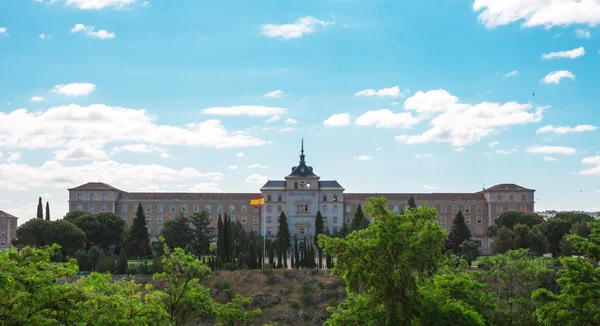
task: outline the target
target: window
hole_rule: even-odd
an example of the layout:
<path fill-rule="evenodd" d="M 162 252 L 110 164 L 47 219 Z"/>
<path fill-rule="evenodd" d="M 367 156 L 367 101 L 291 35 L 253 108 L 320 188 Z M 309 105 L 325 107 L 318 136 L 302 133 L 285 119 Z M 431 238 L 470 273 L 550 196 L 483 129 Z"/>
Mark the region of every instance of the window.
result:
<path fill-rule="evenodd" d="M 345 218 L 345 222 L 346 224 L 350 224 L 351 222 L 351 218 L 350 216 L 346 216 Z"/>
<path fill-rule="evenodd" d="M 241 220 L 241 224 L 247 224 L 247 217 L 243 216 L 242 216 Z"/>
<path fill-rule="evenodd" d="M 164 221 L 163 216 L 158 216 L 157 218 L 157 222 L 158 224 L 162 224 Z"/>
<path fill-rule="evenodd" d="M 160 213 L 164 212 L 164 208 L 163 204 L 157 204 L 157 212 L 161 212 Z"/>
<path fill-rule="evenodd" d="M 509 196 L 509 201 L 514 201 L 514 196 L 512 195 Z"/>
<path fill-rule="evenodd" d="M 253 212 L 257 213 L 258 211 L 259 213 L 259 207 L 253 207 Z"/>
<path fill-rule="evenodd" d="M 337 194 L 333 194 L 333 201 L 336 202 L 338 201 L 338 197 Z"/>
<path fill-rule="evenodd" d="M 246 213 L 247 211 L 247 206 L 246 205 L 242 205 L 241 208 L 241 212 Z"/>
<path fill-rule="evenodd" d="M 306 183 L 306 188 L 309 189 L 311 188 L 311 183 L 309 182 Z"/>
<path fill-rule="evenodd" d="M 338 211 L 338 205 L 333 205 L 333 213 L 337 213 Z"/>
<path fill-rule="evenodd" d="M 77 194 L 77 199 L 78 201 L 82 200 L 82 195 L 81 194 Z"/>
<path fill-rule="evenodd" d="M 169 204 L 169 211 L 171 212 L 175 212 L 175 205 L 173 204 Z"/>
<path fill-rule="evenodd" d="M 282 194 L 278 194 L 278 201 L 281 202 L 282 200 Z"/>
<path fill-rule="evenodd" d="M 162 233 L 161 232 L 162 227 L 158 226 L 160 227 L 157 227 L 156 232 L 158 234 Z"/>
<path fill-rule="evenodd" d="M 267 205 L 266 212 L 272 212 L 272 205 L 268 204 L 270 205 Z"/>
<path fill-rule="evenodd" d="M 479 237 L 483 237 L 483 229 L 481 228 L 477 228 L 476 231 L 476 236 Z M 478 245 L 481 246 L 481 245 L 482 244 Z"/>
<path fill-rule="evenodd" d="M 467 216 L 465 218 L 465 222 L 468 226 L 470 223 L 470 218 L 471 217 Z"/>
<path fill-rule="evenodd" d="M 445 205 L 441 205 L 441 213 L 446 213 L 446 206 Z"/>
<path fill-rule="evenodd" d="M 309 211 L 308 209 L 308 205 L 304 204 L 300 204 L 296 205 L 297 207 L 297 212 L 300 213 L 304 213 Z"/>
<path fill-rule="evenodd" d="M 78 211 L 82 211 L 83 209 L 83 205 L 81 204 L 77 204 L 76 206 L 76 210 Z"/>
<path fill-rule="evenodd" d="M 218 206 L 217 204 L 217 211 L 218 213 L 222 213 L 223 211 L 223 205 L 219 204 Z"/>
<path fill-rule="evenodd" d="M 523 194 L 521 196 L 521 201 L 524 202 L 526 201 L 526 196 L 527 195 Z"/>
<path fill-rule="evenodd" d="M 268 236 L 272 236 L 272 229 L 273 228 L 269 227 L 265 230 L 267 231 L 266 234 Z"/>
<path fill-rule="evenodd" d="M 235 212 L 235 205 L 229 205 L 229 210 L 231 213 Z"/>
<path fill-rule="evenodd" d="M 465 213 L 470 213 L 470 205 L 465 205 Z"/>
<path fill-rule="evenodd" d="M 440 216 L 440 224 L 445 224 L 447 223 L 447 219 L 446 216 Z"/>
<path fill-rule="evenodd" d="M 198 213 L 200 210 L 200 205 L 198 204 L 194 204 L 193 207 L 193 211 L 194 213 Z"/>
<path fill-rule="evenodd" d="M 452 207 L 452 211 L 453 213 L 457 213 L 458 211 L 458 205 L 453 205 Z"/>
<path fill-rule="evenodd" d="M 151 212 L 151 204 L 146 204 L 146 210 L 144 211 L 148 212 Z"/>
<path fill-rule="evenodd" d="M 175 217 L 176 216 L 169 216 L 169 220 L 173 220 Z"/>
<path fill-rule="evenodd" d="M 254 231 L 255 235 L 258 235 L 259 231 L 258 232 L 258 227 L 253 227 L 253 233 Z"/>
<path fill-rule="evenodd" d="M 204 210 L 207 212 L 211 212 L 211 206 L 210 204 L 206 204 Z"/>
<path fill-rule="evenodd" d="M 502 201 L 502 195 L 497 195 L 497 201 Z"/>
<path fill-rule="evenodd" d="M 306 234 L 305 233 L 305 228 L 299 228 L 299 233 L 302 235 Z"/>
<path fill-rule="evenodd" d="M 146 223 L 149 224 L 151 223 L 152 219 L 152 217 L 150 216 L 146 216 Z"/>
<path fill-rule="evenodd" d="M 272 223 L 272 217 L 271 216 L 267 216 L 266 221 L 267 225 L 268 224 Z"/>
<path fill-rule="evenodd" d="M 180 211 L 182 212 L 186 212 L 188 211 L 187 206 L 187 204 L 184 204 L 180 205 Z"/>
<path fill-rule="evenodd" d="M 497 205 L 496 209 L 497 213 L 502 213 L 502 205 Z"/>
<path fill-rule="evenodd" d="M 476 207 L 476 212 L 478 213 L 482 213 L 482 207 L 483 206 L 479 205 L 477 206 Z"/>
<path fill-rule="evenodd" d="M 322 211 L 323 213 L 327 213 L 328 211 L 328 206 L 326 205 L 322 205 Z"/>
<path fill-rule="evenodd" d="M 351 211 L 351 204 L 349 204 L 345 206 L 345 209 L 346 213 L 350 213 Z"/>
<path fill-rule="evenodd" d="M 477 222 L 475 223 L 479 224 L 482 224 L 482 218 L 483 217 L 479 216 L 476 218 Z"/>
<path fill-rule="evenodd" d="M 509 205 L 509 209 L 507 210 L 511 211 L 515 211 L 515 206 L 513 205 Z"/>
<path fill-rule="evenodd" d="M 106 204 L 102 204 L 101 207 L 101 212 L 106 212 L 107 210 L 107 206 Z"/>
<path fill-rule="evenodd" d="M 128 218 L 127 216 L 121 216 L 122 219 L 126 222 L 127 222 Z"/>
<path fill-rule="evenodd" d="M 94 204 L 90 204 L 89 207 L 89 212 L 95 212 L 95 206 Z"/>
<path fill-rule="evenodd" d="M 94 199 L 94 194 L 90 194 L 90 201 L 93 201 Z"/>
<path fill-rule="evenodd" d="M 259 224 L 259 217 L 257 216 L 253 216 L 253 224 Z"/>
<path fill-rule="evenodd" d="M 298 189 L 298 182 L 294 182 L 294 189 Z"/>
<path fill-rule="evenodd" d="M 400 205 L 396 204 L 394 205 L 393 206 L 393 212 L 395 213 L 399 213 L 399 206 Z"/>
<path fill-rule="evenodd" d="M 337 224 L 338 223 L 338 219 L 337 216 L 334 216 L 333 219 L 333 224 Z"/>
<path fill-rule="evenodd" d="M 277 205 L 278 212 L 281 212 L 282 210 L 282 205 Z"/>
<path fill-rule="evenodd" d="M 106 194 L 102 194 L 101 196 L 101 200 L 104 201 L 106 200 Z"/>
<path fill-rule="evenodd" d="M 236 217 L 234 216 L 230 216 L 230 221 L 234 223 L 235 223 L 236 219 Z"/>
<path fill-rule="evenodd" d="M 327 194 L 323 194 L 323 201 L 326 202 L 327 200 Z"/>
<path fill-rule="evenodd" d="M 527 212 L 527 206 L 525 205 L 521 205 L 521 212 Z"/>
<path fill-rule="evenodd" d="M 337 227 L 333 227 L 333 234 L 337 234 L 338 232 L 338 228 Z"/>
<path fill-rule="evenodd" d="M 271 201 L 272 199 L 271 194 L 268 194 L 267 197 L 267 201 Z"/>

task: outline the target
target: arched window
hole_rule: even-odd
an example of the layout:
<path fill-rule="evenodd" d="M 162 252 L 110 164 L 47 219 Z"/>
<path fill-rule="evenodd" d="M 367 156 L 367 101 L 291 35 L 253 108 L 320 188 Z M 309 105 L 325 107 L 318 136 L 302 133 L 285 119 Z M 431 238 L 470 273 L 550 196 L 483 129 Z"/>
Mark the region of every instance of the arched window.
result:
<path fill-rule="evenodd" d="M 102 201 L 105 201 L 106 199 L 106 194 L 102 194 Z"/>
<path fill-rule="evenodd" d="M 94 199 L 94 194 L 90 194 L 90 201 L 93 201 Z"/>
<path fill-rule="evenodd" d="M 82 200 L 82 195 L 81 194 L 77 194 L 77 199 L 78 201 Z"/>
<path fill-rule="evenodd" d="M 327 201 L 327 194 L 323 194 L 323 201 Z"/>
<path fill-rule="evenodd" d="M 514 201 L 514 196 L 512 195 L 509 196 L 509 201 Z"/>
<path fill-rule="evenodd" d="M 307 182 L 306 187 L 308 189 L 312 188 L 311 187 L 311 183 L 309 182 Z"/>
<path fill-rule="evenodd" d="M 278 194 L 278 201 L 282 201 L 282 194 Z"/>
<path fill-rule="evenodd" d="M 497 195 L 497 201 L 502 201 L 502 195 Z"/>
<path fill-rule="evenodd" d="M 298 189 L 298 182 L 294 182 L 294 189 Z"/>
<path fill-rule="evenodd" d="M 521 196 L 521 201 L 524 201 L 522 202 L 526 201 L 526 196 L 527 195 L 523 194 Z"/>
<path fill-rule="evenodd" d="M 267 197 L 267 201 L 271 201 L 272 199 L 271 194 L 268 194 Z"/>

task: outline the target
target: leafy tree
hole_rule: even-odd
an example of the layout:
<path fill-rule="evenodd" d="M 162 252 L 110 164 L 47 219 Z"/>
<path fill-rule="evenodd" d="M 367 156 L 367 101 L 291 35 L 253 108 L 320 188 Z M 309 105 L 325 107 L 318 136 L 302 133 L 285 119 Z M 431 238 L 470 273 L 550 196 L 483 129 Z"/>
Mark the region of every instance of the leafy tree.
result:
<path fill-rule="evenodd" d="M 119 256 L 116 270 L 117 274 L 125 274 L 126 271 L 128 267 L 128 261 L 126 252 L 124 248 L 121 248 L 120 253 L 119 251 Z"/>
<path fill-rule="evenodd" d="M 201 259 L 204 256 L 209 254 L 210 247 L 210 243 L 214 240 L 214 235 L 215 229 L 211 225 L 210 215 L 205 211 L 201 211 L 203 212 L 195 213 L 190 217 L 192 236 L 193 240 L 191 242 L 195 252 Z"/>
<path fill-rule="evenodd" d="M 409 209 L 416 209 L 417 207 L 416 202 L 414 196 L 410 195 L 412 196 L 408 199 L 407 203 L 409 207 Z"/>
<path fill-rule="evenodd" d="M 84 215 L 89 215 L 89 213 L 84 211 L 78 210 L 76 211 L 68 212 L 64 217 L 64 219 L 72 222 L 77 218 Z"/>
<path fill-rule="evenodd" d="M 471 266 L 472 262 L 477 259 L 480 253 L 479 250 L 479 240 L 478 240 L 474 238 L 470 238 L 470 239 L 465 240 L 459 245 L 461 255 L 467 262 L 469 266 Z"/>
<path fill-rule="evenodd" d="M 98 247 L 94 246 L 93 245 L 88 252 L 88 261 L 91 271 L 98 271 L 98 267 L 104 255 L 103 254 Z"/>
<path fill-rule="evenodd" d="M 278 255 L 278 265 L 280 265 L 282 258 L 283 262 L 282 268 L 287 269 L 287 252 L 290 245 L 291 235 L 289 230 L 286 216 L 284 212 L 282 211 L 279 217 L 278 221 L 279 225 L 277 234 L 278 250 L 280 252 L 281 258 Z"/>
<path fill-rule="evenodd" d="M 558 271 L 559 276 L 557 282 L 560 288 L 560 292 L 556 294 L 548 289 L 540 289 L 534 292 L 532 298 L 537 302 L 541 304 L 536 311 L 537 320 L 544 325 L 600 325 L 600 314 L 598 313 L 600 305 L 600 267 L 598 263 L 600 259 L 600 221 L 590 222 L 591 232 L 589 239 L 578 235 L 569 235 L 567 238 L 577 250 L 582 253 L 584 257 L 563 257 L 559 259 L 564 268 Z"/>
<path fill-rule="evenodd" d="M 43 198 L 39 197 L 39 200 L 37 208 L 37 217 L 38 219 L 42 219 L 44 218 L 43 213 L 42 199 Z"/>
<path fill-rule="evenodd" d="M 454 218 L 452 222 L 451 228 L 448 236 L 448 240 L 455 243 L 459 246 L 464 241 L 471 238 L 472 236 L 471 232 L 465 221 L 464 217 L 461 211 L 458 211 Z"/>
<path fill-rule="evenodd" d="M 349 234 L 352 232 L 351 227 L 347 226 L 349 225 L 345 223 L 342 223 L 342 227 L 340 228 L 335 236 L 339 237 L 344 238 Z"/>
<path fill-rule="evenodd" d="M 368 222 L 366 219 L 362 208 L 360 204 L 359 204 L 357 208 L 357 210 L 354 215 L 352 220 L 351 231 L 363 229 L 365 225 L 365 221 L 366 221 L 368 226 Z"/>
<path fill-rule="evenodd" d="M 542 217 L 536 214 L 530 213 L 521 212 L 513 211 L 509 211 L 502 213 L 499 217 L 495 219 L 494 224 L 488 228 L 487 235 L 490 237 L 494 237 L 499 229 L 503 226 L 513 231 L 514 226 L 518 224 L 525 225 L 531 228 L 542 223 L 544 221 Z"/>
<path fill-rule="evenodd" d="M 571 224 L 568 220 L 554 217 L 545 222 L 540 225 L 541 230 L 547 238 L 550 252 L 551 252 L 553 257 L 557 257 L 560 253 L 560 243 L 563 238 L 570 230 Z"/>
<path fill-rule="evenodd" d="M 90 245 L 95 245 L 104 250 L 108 250 L 112 246 L 118 245 L 122 243 L 125 235 L 125 222 L 118 216 L 112 213 L 106 212 L 102 212 L 97 214 L 84 214 L 70 220 L 74 224 L 84 231 L 86 238 L 86 242 Z"/>
<path fill-rule="evenodd" d="M 419 315 L 418 285 L 419 281 L 434 273 L 444 258 L 442 253 L 445 237 L 443 229 L 436 223 L 437 210 L 427 207 L 407 211 L 402 214 L 395 214 L 387 209 L 387 200 L 383 198 L 369 198 L 364 210 L 374 219 L 369 228 L 351 233 L 346 239 L 320 236 L 319 243 L 324 249 L 325 253 L 338 255 L 333 273 L 344 278 L 349 299 L 336 308 L 327 324 L 336 325 L 345 323 L 375 325 L 408 325 Z"/>
<path fill-rule="evenodd" d="M 131 248 L 135 254 L 140 259 L 148 253 L 149 245 L 149 238 L 147 226 L 146 219 L 141 203 L 139 203 L 131 228 L 129 230 L 128 240 L 128 244 Z"/>
<path fill-rule="evenodd" d="M 231 300 L 231 302 L 217 306 L 216 311 L 218 325 L 228 326 L 237 324 L 238 326 L 240 322 L 251 322 L 254 318 L 262 316 L 262 312 L 260 309 L 246 310 L 253 302 L 252 298 L 245 298 L 238 294 Z"/>
<path fill-rule="evenodd" d="M 165 222 L 161 231 L 161 236 L 163 236 L 167 245 L 171 248 L 184 248 L 187 244 L 192 243 L 194 237 L 192 227 L 190 226 L 189 219 L 180 214 L 173 219 L 171 219 Z"/>
<path fill-rule="evenodd" d="M 318 268 L 322 268 L 322 252 L 317 243 L 319 234 L 323 234 L 323 219 L 321 214 L 318 210 L 316 215 L 315 222 L 315 234 L 314 241 L 316 248 L 318 252 Z"/>
<path fill-rule="evenodd" d="M 64 256 L 70 256 L 71 254 L 84 247 L 84 243 L 85 233 L 71 222 L 63 220 L 58 220 L 54 221 L 50 221 L 48 227 L 44 233 L 44 244 L 58 244 L 61 246 L 61 250 Z"/>
<path fill-rule="evenodd" d="M 195 256 L 195 255 L 194 251 L 192 247 L 189 243 L 183 248 L 186 255 L 190 255 Z"/>
<path fill-rule="evenodd" d="M 17 228 L 16 233 L 16 238 L 15 243 L 19 245 L 26 246 L 40 247 L 46 244 L 44 237 L 44 232 L 48 229 L 50 222 L 46 221 L 42 219 L 31 219 Z"/>
<path fill-rule="evenodd" d="M 47 202 L 46 205 L 46 214 L 45 219 L 48 221 L 50 221 L 50 213 L 49 202 Z"/>

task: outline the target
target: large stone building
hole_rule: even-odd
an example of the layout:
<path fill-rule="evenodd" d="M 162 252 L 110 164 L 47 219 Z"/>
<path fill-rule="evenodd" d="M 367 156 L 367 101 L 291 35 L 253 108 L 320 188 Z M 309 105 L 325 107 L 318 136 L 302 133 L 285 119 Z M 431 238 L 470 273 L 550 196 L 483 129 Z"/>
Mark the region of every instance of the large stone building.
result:
<path fill-rule="evenodd" d="M 127 192 L 103 183 L 88 183 L 69 190 L 69 211 L 81 210 L 91 212 L 113 212 L 127 221 L 131 221 L 140 202 L 144 210 L 151 235 L 155 237 L 159 234 L 165 221 L 174 217 L 181 213 L 190 214 L 204 210 L 210 214 L 216 226 L 216 215 L 226 213 L 235 221 L 239 221 L 248 230 L 269 237 L 276 236 L 279 215 L 283 212 L 287 215 L 291 236 L 298 235 L 298 239 L 314 234 L 316 212 L 320 211 L 324 219 L 324 226 L 332 233 L 336 233 L 344 223 L 349 224 L 358 206 L 364 204 L 369 197 L 387 197 L 390 210 L 397 212 L 406 207 L 408 199 L 413 195 L 418 206 L 426 204 L 437 209 L 440 215 L 439 223 L 444 229 L 449 229 L 454 215 L 461 210 L 473 235 L 480 240 L 482 253 L 489 253 L 491 241 L 485 236 L 486 230 L 500 214 L 506 211 L 534 212 L 534 191 L 514 184 L 501 184 L 472 193 L 345 193 L 345 189 L 335 180 L 322 180 L 306 162 L 302 145 L 299 164 L 291 168 L 291 173 L 282 180 L 270 180 L 261 188 L 259 193 L 151 193 Z M 266 203 L 263 208 L 250 206 L 250 198 L 263 195 Z"/>
<path fill-rule="evenodd" d="M 0 211 L 0 250 L 5 250 L 11 246 L 11 241 L 16 237 L 17 223 L 17 217 L 9 214 L 1 210 Z"/>

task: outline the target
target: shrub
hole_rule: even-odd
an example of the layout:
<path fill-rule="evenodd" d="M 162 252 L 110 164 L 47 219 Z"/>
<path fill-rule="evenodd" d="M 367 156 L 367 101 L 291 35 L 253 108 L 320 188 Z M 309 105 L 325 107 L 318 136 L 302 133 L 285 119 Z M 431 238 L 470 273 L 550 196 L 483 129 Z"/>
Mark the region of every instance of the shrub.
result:
<path fill-rule="evenodd" d="M 278 281 L 275 275 L 273 274 L 267 276 L 267 284 L 274 284 L 278 283 Z"/>
<path fill-rule="evenodd" d="M 125 274 L 128 268 L 128 263 L 127 256 L 126 252 L 124 248 L 121 248 L 119 254 L 118 263 L 117 261 L 116 269 L 116 273 L 119 274 Z"/>
<path fill-rule="evenodd" d="M 138 270 L 136 266 L 128 266 L 125 272 L 125 274 L 129 275 L 133 275 L 137 274 Z"/>
<path fill-rule="evenodd" d="M 114 261 L 112 257 L 110 256 L 102 256 L 97 266 L 97 271 L 101 273 L 103 273 L 110 272 L 114 270 Z"/>
<path fill-rule="evenodd" d="M 152 274 L 159 273 L 163 272 L 163 265 L 162 261 L 163 257 L 159 256 L 154 256 L 153 261 L 151 268 Z"/>
<path fill-rule="evenodd" d="M 230 289 L 228 288 L 223 291 L 223 295 L 228 301 L 232 300 L 235 296 L 235 293 Z"/>
<path fill-rule="evenodd" d="M 303 295 L 308 295 L 312 294 L 312 293 L 314 289 L 312 284 L 308 283 L 303 283 L 300 288 L 301 291 Z"/>
<path fill-rule="evenodd" d="M 285 270 L 283 274 L 284 276 L 285 277 L 291 279 L 295 278 L 295 273 L 291 271 Z"/>
<path fill-rule="evenodd" d="M 223 265 L 223 269 L 229 271 L 234 271 L 239 269 L 237 264 L 231 262 Z"/>
<path fill-rule="evenodd" d="M 294 309 L 299 309 L 300 307 L 300 306 L 299 302 L 295 300 L 291 300 L 289 303 L 290 307 Z"/>
<path fill-rule="evenodd" d="M 230 289 L 230 285 L 228 281 L 226 280 L 220 279 L 216 279 L 213 283 L 213 288 L 214 288 L 219 290 Z"/>

